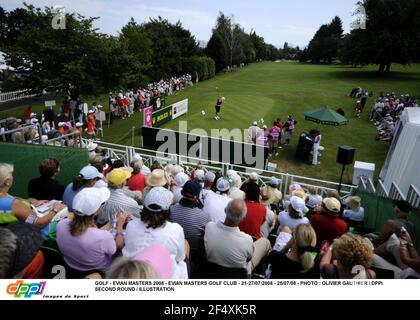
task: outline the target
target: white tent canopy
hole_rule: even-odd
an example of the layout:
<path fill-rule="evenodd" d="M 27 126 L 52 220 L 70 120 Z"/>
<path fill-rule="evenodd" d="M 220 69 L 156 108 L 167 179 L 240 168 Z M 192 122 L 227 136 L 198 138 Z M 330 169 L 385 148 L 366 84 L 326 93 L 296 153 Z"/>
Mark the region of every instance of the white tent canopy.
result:
<path fill-rule="evenodd" d="M 393 182 L 397 185 L 403 194 L 407 195 L 410 185 L 414 185 L 420 191 L 420 108 L 416 107 L 417 108 L 406 108 L 401 117 L 401 121 L 395 133 L 394 139 L 380 177 L 388 191 L 390 189 Z"/>

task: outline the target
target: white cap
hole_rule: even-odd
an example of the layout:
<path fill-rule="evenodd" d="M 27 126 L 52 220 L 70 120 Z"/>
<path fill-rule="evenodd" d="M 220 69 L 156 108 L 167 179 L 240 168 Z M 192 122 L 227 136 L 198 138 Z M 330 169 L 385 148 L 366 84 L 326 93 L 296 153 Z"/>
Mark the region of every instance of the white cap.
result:
<path fill-rule="evenodd" d="M 189 176 L 183 172 L 179 172 L 175 177 L 174 182 L 175 180 L 175 185 L 179 187 L 183 187 L 188 180 L 189 180 Z"/>
<path fill-rule="evenodd" d="M 215 181 L 216 176 L 213 172 L 209 171 L 207 171 L 204 177 L 204 181 L 212 183 Z"/>
<path fill-rule="evenodd" d="M 93 152 L 91 151 L 95 151 L 95 150 L 98 146 L 98 144 L 91 142 L 90 142 L 87 147 L 88 151 Z"/>
<path fill-rule="evenodd" d="M 302 199 L 296 196 L 292 196 L 294 197 L 291 197 L 290 202 L 291 205 L 294 210 L 302 214 L 304 213 L 306 206 L 305 201 Z"/>
<path fill-rule="evenodd" d="M 63 122 L 59 122 L 58 125 L 58 127 L 60 127 L 64 126 L 65 123 Z"/>
<path fill-rule="evenodd" d="M 204 170 L 199 169 L 194 172 L 194 176 L 195 180 L 200 181 L 198 182 L 203 182 L 204 180 L 205 174 Z"/>
<path fill-rule="evenodd" d="M 38 115 L 35 113 L 31 113 L 30 115 L 31 119 L 32 117 L 36 117 Z"/>
<path fill-rule="evenodd" d="M 236 175 L 236 171 L 232 169 L 231 169 L 227 171 L 227 176 L 230 177 L 232 177 L 235 173 Z"/>
<path fill-rule="evenodd" d="M 97 108 L 99 109 L 103 109 L 103 106 L 102 105 L 98 105 Z"/>
<path fill-rule="evenodd" d="M 93 114 L 95 112 L 93 110 L 89 110 L 88 112 L 89 114 Z"/>
<path fill-rule="evenodd" d="M 254 121 L 253 124 L 253 126 L 258 126 L 258 122 L 256 121 Z"/>
<path fill-rule="evenodd" d="M 81 177 L 85 180 L 92 180 L 98 178 L 102 178 L 103 176 L 95 167 L 91 166 L 86 166 L 79 173 Z"/>
<path fill-rule="evenodd" d="M 137 162 L 142 160 L 143 159 L 140 155 L 136 153 L 136 154 L 133 155 L 132 160 L 132 161 Z"/>
<path fill-rule="evenodd" d="M 235 188 L 234 191 L 231 192 L 229 196 L 230 196 L 230 198 L 234 200 L 239 199 L 240 199 L 244 200 L 246 196 L 245 192 L 244 192 L 241 190 L 237 188 Z"/>
<path fill-rule="evenodd" d="M 78 127 L 82 127 L 83 125 L 83 123 L 79 122 L 77 122 L 75 126 Z"/>
<path fill-rule="evenodd" d="M 272 177 L 270 181 L 270 186 L 275 187 L 277 187 L 279 184 L 279 179 L 275 178 L 277 177 Z"/>
<path fill-rule="evenodd" d="M 73 207 L 74 213 L 80 216 L 90 216 L 94 215 L 98 211 L 102 204 L 108 200 L 110 196 L 110 192 L 108 188 L 83 188 L 75 197 L 73 201 Z"/>
<path fill-rule="evenodd" d="M 155 212 L 165 211 L 169 209 L 172 204 L 173 200 L 173 195 L 169 190 L 162 187 L 157 187 L 153 188 L 148 192 L 144 201 L 144 204 L 148 211 Z M 149 208 L 153 205 L 156 205 L 160 207 L 160 209 L 155 209 Z"/>
<path fill-rule="evenodd" d="M 229 191 L 230 187 L 229 182 L 223 177 L 222 177 L 218 179 L 216 186 L 218 191 L 222 192 L 226 192 Z"/>
<path fill-rule="evenodd" d="M 255 172 L 254 172 L 250 174 L 249 179 L 256 182 L 259 180 L 259 175 Z"/>

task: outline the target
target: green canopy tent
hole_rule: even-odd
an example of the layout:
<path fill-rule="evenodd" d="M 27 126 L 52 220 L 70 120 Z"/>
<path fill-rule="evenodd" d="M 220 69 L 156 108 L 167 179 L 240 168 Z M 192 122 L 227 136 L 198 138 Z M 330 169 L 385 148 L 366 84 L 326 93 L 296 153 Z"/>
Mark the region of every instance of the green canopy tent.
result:
<path fill-rule="evenodd" d="M 306 120 L 315 122 L 324 125 L 340 126 L 348 124 L 348 120 L 344 117 L 336 112 L 332 110 L 328 107 L 323 107 L 323 108 L 315 110 L 305 112 L 304 114 Z"/>

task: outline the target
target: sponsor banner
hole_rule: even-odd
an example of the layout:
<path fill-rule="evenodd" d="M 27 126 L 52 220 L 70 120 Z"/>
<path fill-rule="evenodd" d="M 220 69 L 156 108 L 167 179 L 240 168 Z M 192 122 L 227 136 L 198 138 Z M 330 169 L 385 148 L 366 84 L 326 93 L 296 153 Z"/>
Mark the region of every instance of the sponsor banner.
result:
<path fill-rule="evenodd" d="M 185 114 L 187 114 L 188 110 L 188 99 L 185 99 L 172 105 L 172 119 L 175 119 Z"/>
<path fill-rule="evenodd" d="M 393 299 L 410 300 L 417 299 L 420 288 L 420 282 L 408 280 L 368 280 L 362 279 L 340 280 L 189 280 L 62 280 L 0 280 L 0 300 L 13 300 L 17 301 L 38 300 L 162 300 L 173 301 L 175 296 L 178 300 L 231 300 L 233 296 L 237 301 L 246 301 L 253 297 L 263 300 L 310 300 L 320 296 L 326 300 L 348 300 Z"/>
<path fill-rule="evenodd" d="M 153 117 L 153 107 L 149 107 L 144 109 L 144 121 L 143 125 L 146 127 L 152 127 L 153 125 L 152 119 Z"/>
<path fill-rule="evenodd" d="M 159 127 L 171 121 L 172 119 L 172 106 L 170 106 L 154 112 L 152 118 L 152 126 L 155 127 Z"/>
<path fill-rule="evenodd" d="M 50 100 L 52 101 L 45 101 L 45 107 L 52 107 L 56 106 L 56 101 L 54 100 Z"/>

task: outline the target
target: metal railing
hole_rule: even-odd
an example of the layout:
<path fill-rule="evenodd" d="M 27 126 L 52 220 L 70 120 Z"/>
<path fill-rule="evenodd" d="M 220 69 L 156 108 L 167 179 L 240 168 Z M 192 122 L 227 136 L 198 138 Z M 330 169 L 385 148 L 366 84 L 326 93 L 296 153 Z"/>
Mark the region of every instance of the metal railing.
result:
<path fill-rule="evenodd" d="M 380 180 L 379 179 L 378 184 L 376 190 L 376 195 L 380 196 L 381 197 L 387 198 L 389 197 L 389 193 L 386 189 L 382 181 Z"/>
<path fill-rule="evenodd" d="M 206 170 L 221 172 L 226 175 L 228 170 L 233 169 L 240 175 L 242 179 L 248 179 L 250 174 L 253 172 L 259 173 L 261 184 L 266 184 L 270 181 L 271 177 L 276 177 L 280 183 L 280 190 L 285 194 L 289 194 L 289 186 L 294 183 L 299 183 L 305 191 L 310 187 L 317 187 L 319 192 L 323 197 L 329 191 L 337 191 L 339 183 L 284 173 L 268 171 L 225 163 L 216 162 L 203 159 L 172 154 L 146 149 L 126 146 L 99 141 L 94 141 L 101 147 L 107 149 L 109 156 L 123 161 L 128 167 L 135 153 L 141 155 L 145 164 L 150 166 L 156 160 L 164 164 L 173 162 L 193 168 L 199 164 Z M 353 193 L 357 186 L 351 185 L 342 185 L 341 195 L 344 197 Z M 89 140 L 84 140 L 85 144 L 89 144 Z"/>
<path fill-rule="evenodd" d="M 415 186 L 411 185 L 410 186 L 407 197 L 407 201 L 415 208 L 420 209 L 420 193 Z"/>
<path fill-rule="evenodd" d="M 6 102 L 13 101 L 25 98 L 34 97 L 37 95 L 33 94 L 28 94 L 28 90 L 18 90 L 20 91 L 16 91 L 10 92 L 0 93 L 0 103 Z"/>
<path fill-rule="evenodd" d="M 392 183 L 389 193 L 389 197 L 394 200 L 406 200 L 406 198 L 399 188 L 395 183 Z"/>

